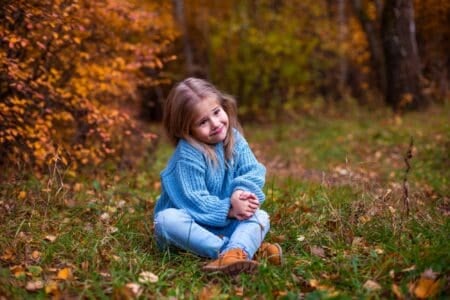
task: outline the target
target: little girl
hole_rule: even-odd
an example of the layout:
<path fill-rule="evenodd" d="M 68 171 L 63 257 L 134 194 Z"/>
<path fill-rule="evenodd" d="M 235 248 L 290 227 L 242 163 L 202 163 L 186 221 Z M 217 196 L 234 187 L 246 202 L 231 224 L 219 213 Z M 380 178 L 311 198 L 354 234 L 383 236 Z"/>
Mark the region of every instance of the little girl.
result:
<path fill-rule="evenodd" d="M 158 245 L 163 248 L 174 246 L 214 260 L 203 267 L 203 271 L 218 271 L 230 274 L 254 271 L 258 264 L 253 258 L 259 248 L 257 257 L 267 258 L 270 263 L 281 264 L 282 253 L 279 244 L 262 243 L 270 225 L 268 213 L 258 208 L 266 198 L 262 190 L 265 180 L 265 167 L 258 162 L 241 133 L 241 128 L 237 118 L 236 102 L 232 97 L 221 92 L 205 80 L 194 78 L 187 78 L 172 89 L 164 105 L 163 123 L 169 138 L 176 148 L 166 167 L 161 173 L 162 192 L 157 201 L 154 211 L 155 234 Z"/>

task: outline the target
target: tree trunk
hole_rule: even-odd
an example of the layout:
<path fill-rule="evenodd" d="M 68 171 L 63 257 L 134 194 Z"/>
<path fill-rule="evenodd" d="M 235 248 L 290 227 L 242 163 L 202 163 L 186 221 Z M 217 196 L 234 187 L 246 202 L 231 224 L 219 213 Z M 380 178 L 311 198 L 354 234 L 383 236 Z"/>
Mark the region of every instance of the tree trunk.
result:
<path fill-rule="evenodd" d="M 339 92 L 341 97 L 345 96 L 346 92 L 347 79 L 348 75 L 348 63 L 345 54 L 344 44 L 347 39 L 348 32 L 347 23 L 346 4 L 346 0 L 338 0 L 338 25 L 339 27 L 338 40 L 340 44 L 339 70 L 338 85 Z"/>
<path fill-rule="evenodd" d="M 426 99 L 422 94 L 420 85 L 421 75 L 421 70 L 415 34 L 414 12 L 412 0 L 390 0 L 385 2 L 385 6 L 383 11 L 382 30 L 384 55 L 386 64 L 386 92 L 385 97 L 386 103 L 392 107 L 394 111 L 415 110 L 423 108 L 427 105 Z"/>
<path fill-rule="evenodd" d="M 184 58 L 185 60 L 186 72 L 189 76 L 193 73 L 194 67 L 192 49 L 188 35 L 187 24 L 185 17 L 184 4 L 184 0 L 173 0 L 174 12 L 175 18 L 180 28 L 183 47 Z"/>
<path fill-rule="evenodd" d="M 361 0 L 353 0 L 352 3 L 353 9 L 356 14 L 359 21 L 365 33 L 368 43 L 371 57 L 371 63 L 373 72 L 374 70 L 377 86 L 377 87 L 384 96 L 386 93 L 386 81 L 385 58 L 384 56 L 379 23 L 381 15 L 381 3 L 378 1 L 375 2 L 377 11 L 377 18 L 375 21 L 370 19 L 368 14 L 363 7 Z"/>

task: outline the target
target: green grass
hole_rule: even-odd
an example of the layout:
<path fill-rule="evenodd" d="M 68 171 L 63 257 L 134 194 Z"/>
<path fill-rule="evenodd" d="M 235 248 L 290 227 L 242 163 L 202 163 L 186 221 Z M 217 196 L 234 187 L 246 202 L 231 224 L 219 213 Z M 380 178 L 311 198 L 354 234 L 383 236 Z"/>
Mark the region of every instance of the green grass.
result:
<path fill-rule="evenodd" d="M 449 108 L 443 108 L 422 114 L 410 114 L 399 120 L 388 114 L 359 112 L 350 117 L 325 116 L 303 117 L 288 123 L 261 125 L 245 124 L 245 133 L 257 155 L 268 167 L 267 198 L 263 208 L 271 214 L 272 227 L 267 239 L 282 244 L 286 263 L 281 268 L 262 262 L 257 274 L 232 277 L 203 274 L 201 267 L 205 260 L 184 252 L 160 252 L 156 247 L 152 233 L 152 210 L 159 191 L 158 176 L 172 150 L 162 139 L 156 151 L 134 171 L 119 171 L 109 168 L 95 171 L 94 175 L 76 178 L 63 174 L 64 170 L 56 166 L 50 174 L 38 180 L 29 175 L 0 184 L 0 296 L 13 299 L 31 298 L 40 299 L 52 296 L 93 298 L 98 299 L 121 298 L 129 299 L 135 296 L 125 285 L 138 282 L 141 287 L 140 298 L 165 298 L 196 299 L 281 298 L 285 299 L 362 298 L 376 299 L 395 298 L 392 287 L 397 285 L 405 297 L 413 297 L 410 286 L 417 283 L 422 273 L 429 268 L 438 273 L 439 285 L 435 298 L 445 298 L 449 292 L 450 261 L 449 252 L 449 147 L 450 143 Z M 408 180 L 410 199 L 410 212 L 407 216 L 403 200 L 402 180 L 405 173 L 404 158 L 411 135 L 415 141 Z M 144 270 L 158 275 L 157 282 L 139 283 L 139 275 Z M 41 280 L 45 287 L 32 291 L 26 291 L 27 282 Z M 57 277 L 58 271 L 66 267 L 72 270 L 74 276 L 66 280 Z M 369 279 L 377 282 L 381 289 L 369 290 L 364 286 Z M 26 273 L 17 273 L 16 266 L 21 266 Z M 49 241 L 47 235 L 54 235 L 57 240 Z M 51 289 L 52 281 L 57 288 Z"/>

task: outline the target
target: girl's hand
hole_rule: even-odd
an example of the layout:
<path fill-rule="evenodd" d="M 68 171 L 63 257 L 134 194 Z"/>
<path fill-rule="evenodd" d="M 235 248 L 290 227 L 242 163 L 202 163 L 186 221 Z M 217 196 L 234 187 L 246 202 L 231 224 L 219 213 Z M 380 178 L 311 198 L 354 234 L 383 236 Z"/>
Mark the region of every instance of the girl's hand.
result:
<path fill-rule="evenodd" d="M 241 191 L 243 192 L 239 195 L 239 199 L 242 200 L 246 200 L 249 202 L 249 206 L 256 211 L 259 207 L 260 204 L 258 199 L 255 194 L 245 191 Z"/>
<path fill-rule="evenodd" d="M 259 202 L 257 198 L 253 193 L 237 190 L 232 194 L 231 199 L 231 208 L 229 213 L 229 217 L 233 217 L 239 220 L 245 220 L 250 218 L 256 211 L 259 207 Z"/>

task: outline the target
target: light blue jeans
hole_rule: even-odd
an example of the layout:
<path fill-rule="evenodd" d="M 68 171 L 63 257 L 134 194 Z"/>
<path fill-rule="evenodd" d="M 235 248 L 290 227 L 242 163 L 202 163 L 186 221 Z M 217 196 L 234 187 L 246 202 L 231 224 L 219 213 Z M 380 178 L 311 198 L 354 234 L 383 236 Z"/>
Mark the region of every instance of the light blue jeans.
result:
<path fill-rule="evenodd" d="M 245 251 L 249 259 L 253 257 L 255 253 L 261 244 L 270 227 L 269 215 L 264 210 L 257 210 L 255 214 L 247 220 L 240 221 L 235 219 L 228 225 L 224 227 L 216 227 L 201 225 L 195 222 L 186 210 L 180 209 L 170 208 L 157 213 L 154 219 L 156 240 L 159 247 L 163 249 L 173 246 L 192 252 L 200 256 L 212 258 L 216 258 L 222 253 L 235 248 L 240 248 Z"/>

